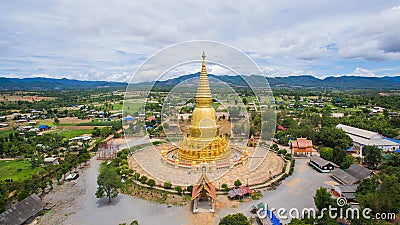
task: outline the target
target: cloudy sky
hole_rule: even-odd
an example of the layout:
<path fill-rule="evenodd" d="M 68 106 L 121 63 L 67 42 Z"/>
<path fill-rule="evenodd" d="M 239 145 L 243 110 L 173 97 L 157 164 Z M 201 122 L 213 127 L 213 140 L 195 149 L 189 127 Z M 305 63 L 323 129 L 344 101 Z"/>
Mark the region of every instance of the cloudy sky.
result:
<path fill-rule="evenodd" d="M 128 1 L 68 0 L 30 1 L 8 0 L 0 3 L 0 76 L 9 77 L 36 77 L 71 78 L 85 80 L 97 80 L 126 81 L 145 60 L 158 51 L 176 43 L 193 40 L 211 40 L 225 43 L 233 46 L 248 54 L 260 67 L 267 76 L 283 76 L 309 74 L 320 77 L 347 75 L 368 76 L 395 76 L 400 74 L 400 1 L 351 0 L 242 1 Z"/>

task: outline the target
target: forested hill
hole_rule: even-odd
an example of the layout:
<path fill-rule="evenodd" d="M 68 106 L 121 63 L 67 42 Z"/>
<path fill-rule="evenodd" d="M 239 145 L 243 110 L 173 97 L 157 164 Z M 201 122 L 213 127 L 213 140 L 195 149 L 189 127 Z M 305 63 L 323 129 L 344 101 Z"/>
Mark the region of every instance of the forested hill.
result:
<path fill-rule="evenodd" d="M 64 79 L 42 78 L 39 77 L 35 78 L 8 78 L 0 77 L 0 90 L 55 90 L 88 89 L 100 88 L 115 87 L 123 87 L 125 88 L 127 84 L 122 82 L 93 81 L 85 81 L 69 79 L 63 78 Z"/>
<path fill-rule="evenodd" d="M 299 88 L 316 89 L 320 88 L 339 89 L 345 90 L 346 89 L 400 89 L 400 76 L 394 77 L 362 77 L 354 76 L 328 77 L 324 79 L 320 79 L 309 75 L 305 75 L 301 76 L 294 76 L 284 77 L 266 78 L 273 89 L 278 88 Z M 109 87 L 125 88 L 128 83 L 120 82 L 94 81 L 85 81 L 68 79 L 38 78 L 0 78 L 0 90 L 50 90 L 83 89 L 105 88 Z M 221 76 L 209 75 L 210 77 L 214 77 L 223 81 L 233 86 L 247 86 L 241 76 L 231 76 L 225 75 Z M 198 77 L 199 73 L 182 76 L 164 81 L 158 81 L 156 86 L 174 86 L 187 79 Z M 260 80 L 261 83 L 264 79 L 262 76 L 250 76 L 253 81 Z M 145 83 L 134 84 L 138 86 L 149 85 L 151 82 L 143 82 Z"/>
<path fill-rule="evenodd" d="M 320 79 L 309 75 L 304 75 L 302 76 L 276 77 L 267 77 L 267 80 L 273 89 L 280 88 L 299 88 L 316 89 L 320 88 L 339 89 L 345 90 L 348 89 L 400 89 L 400 76 L 394 77 L 366 77 L 352 76 L 330 77 L 324 79 Z M 247 86 L 246 83 L 241 76 L 231 76 L 225 75 L 221 76 L 209 75 L 232 85 L 233 86 Z M 195 74 L 185 75 L 180 77 L 164 81 L 160 81 L 155 85 L 162 86 L 174 86 L 185 80 L 199 76 L 199 72 Z M 262 76 L 251 76 L 252 83 L 261 83 L 266 81 Z"/>

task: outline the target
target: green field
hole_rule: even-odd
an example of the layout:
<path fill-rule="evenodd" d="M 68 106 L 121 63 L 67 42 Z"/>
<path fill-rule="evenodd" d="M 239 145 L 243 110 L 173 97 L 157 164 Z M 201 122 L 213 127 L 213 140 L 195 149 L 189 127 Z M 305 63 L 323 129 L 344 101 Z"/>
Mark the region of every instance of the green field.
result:
<path fill-rule="evenodd" d="M 34 174 L 39 174 L 40 170 L 41 171 L 45 169 L 41 167 L 38 167 L 34 169 L 31 168 L 31 164 L 29 161 L 25 160 L 13 160 L 5 161 L 7 160 L 1 161 L 0 162 L 0 179 L 3 180 L 10 178 L 14 180 L 15 181 L 22 181 L 29 178 Z"/>
<path fill-rule="evenodd" d="M 61 135 L 65 136 L 68 139 L 80 136 L 84 134 L 91 134 L 91 131 L 93 131 L 89 129 L 86 129 L 82 130 L 68 130 L 54 131 Z"/>
<path fill-rule="evenodd" d="M 61 124 L 57 124 L 57 126 L 75 126 L 78 124 L 72 123 L 59 123 Z"/>
<path fill-rule="evenodd" d="M 113 106 L 112 110 L 122 110 L 123 106 L 123 104 L 117 103 L 116 103 L 111 106 Z"/>
<path fill-rule="evenodd" d="M 136 102 L 125 102 L 124 109 L 126 114 L 132 114 L 138 111 L 140 107 L 144 106 L 144 103 Z"/>

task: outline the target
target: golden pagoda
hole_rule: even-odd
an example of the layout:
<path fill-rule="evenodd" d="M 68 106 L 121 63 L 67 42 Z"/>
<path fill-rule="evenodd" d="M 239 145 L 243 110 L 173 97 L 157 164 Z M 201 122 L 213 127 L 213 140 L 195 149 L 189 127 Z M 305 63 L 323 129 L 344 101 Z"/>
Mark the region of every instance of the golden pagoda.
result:
<path fill-rule="evenodd" d="M 180 142 L 178 149 L 178 158 L 182 160 L 186 160 L 193 163 L 193 161 L 198 162 L 205 162 L 214 161 L 220 159 L 224 159 L 230 156 L 229 140 L 223 135 L 219 135 L 219 127 L 216 122 L 216 113 L 211 104 L 212 103 L 212 99 L 207 72 L 206 70 L 205 55 L 203 50 L 202 59 L 202 67 L 196 97 L 195 96 L 196 106 L 192 114 L 192 121 L 189 129 L 189 133 Z"/>

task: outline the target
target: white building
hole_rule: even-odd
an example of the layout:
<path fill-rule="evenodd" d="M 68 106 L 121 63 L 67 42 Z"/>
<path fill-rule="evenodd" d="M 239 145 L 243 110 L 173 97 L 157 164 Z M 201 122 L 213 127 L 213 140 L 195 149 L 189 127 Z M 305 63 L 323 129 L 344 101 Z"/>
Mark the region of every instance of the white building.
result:
<path fill-rule="evenodd" d="M 58 158 L 49 157 L 44 159 L 44 164 L 51 164 L 55 165 L 59 164 L 58 159 Z"/>
<path fill-rule="evenodd" d="M 331 113 L 330 116 L 334 118 L 340 118 L 344 117 L 344 113 Z"/>
<path fill-rule="evenodd" d="M 386 139 L 384 136 L 378 133 L 366 130 L 353 127 L 341 124 L 338 124 L 337 127 L 338 128 L 342 129 L 353 141 L 353 143 L 355 147 L 360 149 L 360 157 L 362 153 L 362 147 L 365 146 L 375 146 L 381 148 L 382 150 L 389 151 L 393 151 L 400 148 L 400 144 Z"/>

